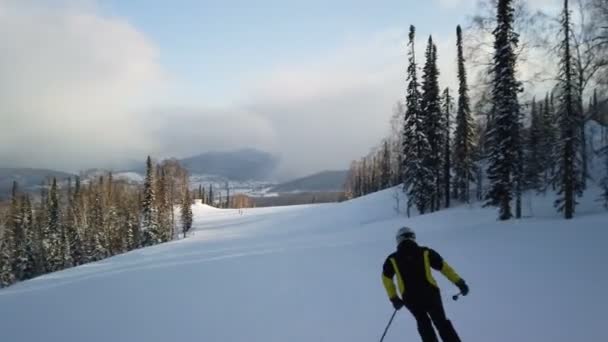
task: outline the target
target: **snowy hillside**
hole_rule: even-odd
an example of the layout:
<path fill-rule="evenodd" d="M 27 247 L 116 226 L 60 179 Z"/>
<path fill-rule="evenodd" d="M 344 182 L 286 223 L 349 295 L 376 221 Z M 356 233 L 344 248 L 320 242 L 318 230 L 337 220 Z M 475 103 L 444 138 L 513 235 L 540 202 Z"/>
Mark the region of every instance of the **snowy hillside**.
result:
<path fill-rule="evenodd" d="M 246 210 L 242 216 L 235 210 L 219 210 L 197 204 L 195 208 L 195 231 L 187 239 L 144 249 L 25 282 L 0 291 L 0 335 L 3 341 L 121 342 L 192 341 L 294 342 L 329 341 L 369 342 L 378 340 L 392 311 L 379 278 L 384 259 L 394 248 L 394 231 L 405 223 L 418 230 L 419 242 L 436 248 L 471 285 L 471 294 L 455 303 L 448 297 L 458 290 L 438 275 L 447 311 L 463 341 L 475 342 L 550 341 L 605 341 L 608 276 L 605 271 L 608 260 L 605 247 L 608 236 L 608 214 L 594 201 L 596 194 L 590 191 L 572 221 L 561 220 L 551 207 L 551 198 L 533 198 L 526 209 L 531 218 L 521 221 L 497 222 L 495 210 L 464 206 L 407 220 L 394 212 L 393 190 L 388 190 L 352 201 L 336 204 Z M 400 312 L 385 341 L 419 341 L 414 321 L 406 312 Z"/>

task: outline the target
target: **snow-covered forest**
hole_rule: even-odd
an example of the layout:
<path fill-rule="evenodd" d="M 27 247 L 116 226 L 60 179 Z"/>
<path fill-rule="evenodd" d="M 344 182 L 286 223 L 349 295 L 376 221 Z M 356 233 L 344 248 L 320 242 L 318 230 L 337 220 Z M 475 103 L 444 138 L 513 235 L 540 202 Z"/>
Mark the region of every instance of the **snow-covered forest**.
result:
<path fill-rule="evenodd" d="M 554 14 L 530 9 L 526 1 L 485 1 L 464 30 L 461 26 L 455 28 L 457 54 L 454 58 L 454 67 L 458 80 L 458 89 L 441 88 L 438 81 L 437 46 L 429 36 L 423 62 L 416 57 L 416 29 L 411 25 L 409 34 L 405 97 L 395 107 L 391 134 L 367 156 L 352 164 L 346 188 L 352 198 L 400 184 L 408 195 L 407 209 L 414 207 L 421 212 L 431 212 L 450 207 L 452 201 L 462 202 L 483 201 L 487 206 L 499 207 L 499 219 L 522 218 L 522 194 L 526 192 L 543 193 L 558 192 L 555 207 L 567 219 L 575 216 L 577 199 L 583 196 L 590 182 L 605 189 L 600 199 L 607 205 L 608 159 L 608 4 L 604 1 L 571 0 L 563 2 L 561 12 Z"/>

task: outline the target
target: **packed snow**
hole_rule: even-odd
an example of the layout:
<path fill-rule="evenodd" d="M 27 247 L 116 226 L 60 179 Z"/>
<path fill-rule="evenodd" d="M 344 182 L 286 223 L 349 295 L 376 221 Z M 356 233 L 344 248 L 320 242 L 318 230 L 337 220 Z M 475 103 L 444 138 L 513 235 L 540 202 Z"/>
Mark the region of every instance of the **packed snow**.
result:
<path fill-rule="evenodd" d="M 530 198 L 525 208 L 527 219 L 497 222 L 495 210 L 465 205 L 433 214 L 406 218 L 395 211 L 395 190 L 391 189 L 345 203 L 289 207 L 236 210 L 220 210 L 199 204 L 194 205 L 195 229 L 188 238 L 132 252 L 89 265 L 47 275 L 0 290 L 0 334 L 2 341 L 120 342 L 188 341 L 281 342 L 341 341 L 360 342 L 378 341 L 393 309 L 386 296 L 380 277 L 382 262 L 395 249 L 394 234 L 402 224 L 417 230 L 419 242 L 438 250 L 470 285 L 472 293 L 456 302 L 449 298 L 458 290 L 437 274 L 447 312 L 463 341 L 475 342 L 550 341 L 554 342 L 603 341 L 605 337 L 608 280 L 606 246 L 608 239 L 608 215 L 595 200 L 595 192 L 588 192 L 573 221 L 565 221 L 553 210 L 551 196 Z M 396 318 L 384 341 L 419 341 L 414 319 L 403 310 Z"/>

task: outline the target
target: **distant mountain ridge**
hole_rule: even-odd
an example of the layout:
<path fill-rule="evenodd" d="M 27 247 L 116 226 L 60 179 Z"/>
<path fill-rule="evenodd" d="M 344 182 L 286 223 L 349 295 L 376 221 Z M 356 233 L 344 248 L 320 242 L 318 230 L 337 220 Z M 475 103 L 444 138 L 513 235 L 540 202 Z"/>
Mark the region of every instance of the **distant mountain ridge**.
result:
<path fill-rule="evenodd" d="M 182 159 L 177 160 L 189 171 L 191 175 L 216 177 L 225 181 L 245 182 L 250 181 L 267 181 L 272 180 L 279 164 L 279 158 L 269 153 L 253 149 L 243 149 L 234 151 L 218 152 L 208 152 Z M 51 178 L 55 177 L 60 181 L 77 175 L 49 169 L 23 168 L 0 168 L 0 198 L 6 198 L 10 192 L 13 181 L 17 181 L 21 189 L 29 192 L 37 190 L 41 184 Z M 114 172 L 116 179 L 123 179 L 135 183 L 142 182 L 145 171 L 144 158 L 141 163 L 135 166 L 130 162 L 131 166 Z M 110 171 L 103 168 L 96 168 L 82 171 L 83 179 L 95 178 Z"/>
<path fill-rule="evenodd" d="M 268 180 L 272 178 L 279 164 L 279 159 L 275 156 L 269 153 L 253 149 L 244 149 L 240 150 L 223 152 L 207 152 L 191 157 L 179 160 L 182 165 L 192 174 L 197 174 L 218 175 L 234 181 L 261 180 Z"/>
<path fill-rule="evenodd" d="M 348 171 L 344 170 L 340 170 L 338 171 L 325 171 L 301 178 L 290 181 L 276 186 L 270 189 L 269 192 L 283 193 L 292 192 L 336 192 L 343 191 Z"/>
<path fill-rule="evenodd" d="M 53 170 L 46 169 L 24 168 L 0 168 L 0 198 L 5 198 L 10 192 L 14 181 L 17 181 L 21 190 L 28 191 L 34 191 L 43 183 L 49 179 L 54 177 L 60 180 L 66 179 L 70 177 L 74 177 L 74 175 L 69 173 Z"/>

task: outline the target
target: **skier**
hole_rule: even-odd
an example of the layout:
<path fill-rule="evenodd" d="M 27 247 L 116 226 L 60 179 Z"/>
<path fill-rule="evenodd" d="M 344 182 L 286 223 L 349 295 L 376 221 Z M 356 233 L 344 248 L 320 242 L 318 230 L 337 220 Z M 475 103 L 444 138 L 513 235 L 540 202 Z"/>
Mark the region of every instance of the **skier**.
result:
<path fill-rule="evenodd" d="M 404 306 L 410 311 L 417 321 L 418 330 L 423 342 L 438 342 L 437 336 L 432 326 L 431 321 L 439 333 L 443 342 L 461 342 L 451 322 L 446 317 L 442 302 L 439 288 L 432 275 L 431 268 L 439 271 L 460 289 L 461 294 L 465 296 L 470 292 L 467 284 L 438 253 L 431 249 L 417 244 L 415 232 L 408 227 L 403 227 L 398 230 L 396 237 L 397 245 L 397 251 L 388 256 L 383 266 L 382 280 L 389 298 L 396 310 L 400 310 Z M 393 279 L 396 276 L 401 298 L 398 295 Z"/>

